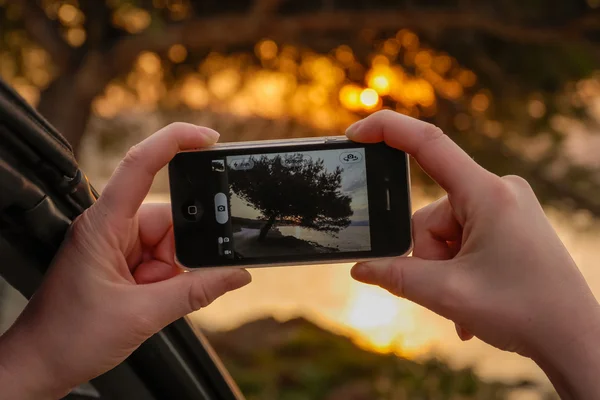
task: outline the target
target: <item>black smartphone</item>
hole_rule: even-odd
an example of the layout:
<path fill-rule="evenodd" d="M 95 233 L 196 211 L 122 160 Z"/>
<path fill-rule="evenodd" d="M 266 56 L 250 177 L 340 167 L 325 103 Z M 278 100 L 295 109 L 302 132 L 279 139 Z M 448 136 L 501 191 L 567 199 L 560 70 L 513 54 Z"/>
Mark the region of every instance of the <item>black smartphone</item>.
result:
<path fill-rule="evenodd" d="M 168 164 L 177 262 L 185 268 L 199 268 L 229 266 L 268 266 L 347 262 L 404 255 L 412 249 L 409 170 L 407 155 L 382 143 L 372 144 L 353 143 L 342 136 L 306 139 L 218 144 L 206 150 L 181 152 Z"/>

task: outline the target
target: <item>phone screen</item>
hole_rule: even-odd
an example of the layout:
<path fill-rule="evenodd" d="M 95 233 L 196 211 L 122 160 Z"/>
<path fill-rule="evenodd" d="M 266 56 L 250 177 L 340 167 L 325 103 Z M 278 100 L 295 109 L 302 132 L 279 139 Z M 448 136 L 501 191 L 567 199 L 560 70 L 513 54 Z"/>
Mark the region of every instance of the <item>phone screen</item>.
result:
<path fill-rule="evenodd" d="M 381 144 L 363 145 L 347 142 L 343 143 L 308 145 L 287 145 L 265 148 L 242 148 L 180 153 L 171 161 L 169 169 L 177 259 L 187 267 L 239 265 L 261 265 L 327 262 L 371 258 L 404 254 L 410 247 L 410 210 L 406 154 Z"/>
<path fill-rule="evenodd" d="M 227 187 L 225 191 L 217 193 L 215 197 L 215 219 L 224 226 L 225 235 L 217 238 L 221 253 L 232 258 L 248 258 L 364 251 L 371 251 L 367 180 L 364 148 L 310 151 L 297 151 L 281 153 L 244 155 L 213 159 L 211 163 L 212 172 L 220 177 Z"/>

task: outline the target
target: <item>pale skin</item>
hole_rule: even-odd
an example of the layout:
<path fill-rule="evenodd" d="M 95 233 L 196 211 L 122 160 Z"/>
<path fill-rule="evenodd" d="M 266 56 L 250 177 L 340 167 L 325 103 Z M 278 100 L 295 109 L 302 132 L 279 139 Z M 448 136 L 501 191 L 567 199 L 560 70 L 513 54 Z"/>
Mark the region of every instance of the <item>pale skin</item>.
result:
<path fill-rule="evenodd" d="M 360 281 L 381 286 L 397 296 L 405 297 L 455 322 L 459 336 L 465 341 L 475 336 L 496 347 L 531 357 L 548 375 L 564 399 L 599 399 L 600 377 L 600 307 L 569 254 L 550 225 L 528 183 L 517 177 L 501 178 L 483 169 L 437 128 L 432 125 L 389 111 L 376 113 L 349 128 L 347 137 L 359 142 L 385 142 L 412 155 L 424 170 L 447 191 L 447 196 L 416 212 L 413 218 L 414 256 L 356 264 L 351 275 Z M 169 206 L 142 204 L 155 175 L 178 151 L 209 146 L 219 138 L 211 129 L 175 123 L 151 136 L 128 153 L 108 184 L 98 202 L 77 219 L 47 274 L 46 279 L 19 319 L 0 340 L 0 394 L 11 399 L 59 399 L 73 387 L 116 366 L 150 336 L 172 321 L 207 305 L 221 295 L 251 282 L 250 275 L 244 269 L 223 269 L 182 273 L 174 262 L 174 245 Z"/>

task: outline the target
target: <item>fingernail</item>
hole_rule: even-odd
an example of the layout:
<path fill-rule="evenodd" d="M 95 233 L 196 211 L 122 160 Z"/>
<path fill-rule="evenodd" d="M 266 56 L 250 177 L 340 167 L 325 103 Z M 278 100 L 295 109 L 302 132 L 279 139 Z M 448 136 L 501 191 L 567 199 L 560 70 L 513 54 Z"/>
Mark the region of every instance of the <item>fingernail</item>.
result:
<path fill-rule="evenodd" d="M 240 288 L 248 284 L 252 281 L 252 277 L 251 275 L 247 270 L 243 269 L 236 269 L 234 275 L 234 280 L 235 282 L 233 290 Z"/>
<path fill-rule="evenodd" d="M 354 123 L 348 127 L 345 133 L 348 138 L 352 140 L 355 136 L 356 137 L 363 120 L 361 120 Z"/>
<path fill-rule="evenodd" d="M 352 277 L 356 279 L 361 279 L 359 278 L 364 277 L 369 274 L 369 272 L 371 269 L 370 265 L 366 263 L 358 263 L 352 268 L 351 273 Z"/>
<path fill-rule="evenodd" d="M 218 132 L 210 128 L 206 127 L 199 126 L 200 130 L 200 132 L 212 140 L 216 142 L 219 139 L 220 135 Z"/>

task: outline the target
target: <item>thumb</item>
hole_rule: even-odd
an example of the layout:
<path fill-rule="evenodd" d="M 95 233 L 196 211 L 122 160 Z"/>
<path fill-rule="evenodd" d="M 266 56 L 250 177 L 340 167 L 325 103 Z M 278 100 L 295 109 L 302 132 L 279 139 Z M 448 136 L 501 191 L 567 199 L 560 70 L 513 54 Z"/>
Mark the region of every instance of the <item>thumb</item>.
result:
<path fill-rule="evenodd" d="M 442 260 L 426 260 L 416 257 L 399 257 L 355 264 L 351 272 L 352 277 L 361 282 L 380 286 L 396 296 L 402 297 L 421 305 L 446 318 L 453 319 L 457 315 L 460 308 L 462 294 L 458 287 L 460 282 L 458 269 L 454 268 L 450 261 Z"/>
<path fill-rule="evenodd" d="M 147 315 L 152 315 L 153 321 L 157 323 L 159 329 L 180 318 L 192 312 L 207 306 L 215 300 L 228 292 L 243 287 L 252 281 L 250 273 L 244 269 L 219 268 L 212 270 L 203 270 L 181 273 L 169 279 L 147 285 L 148 290 L 147 295 L 148 302 L 145 304 L 151 308 Z"/>

